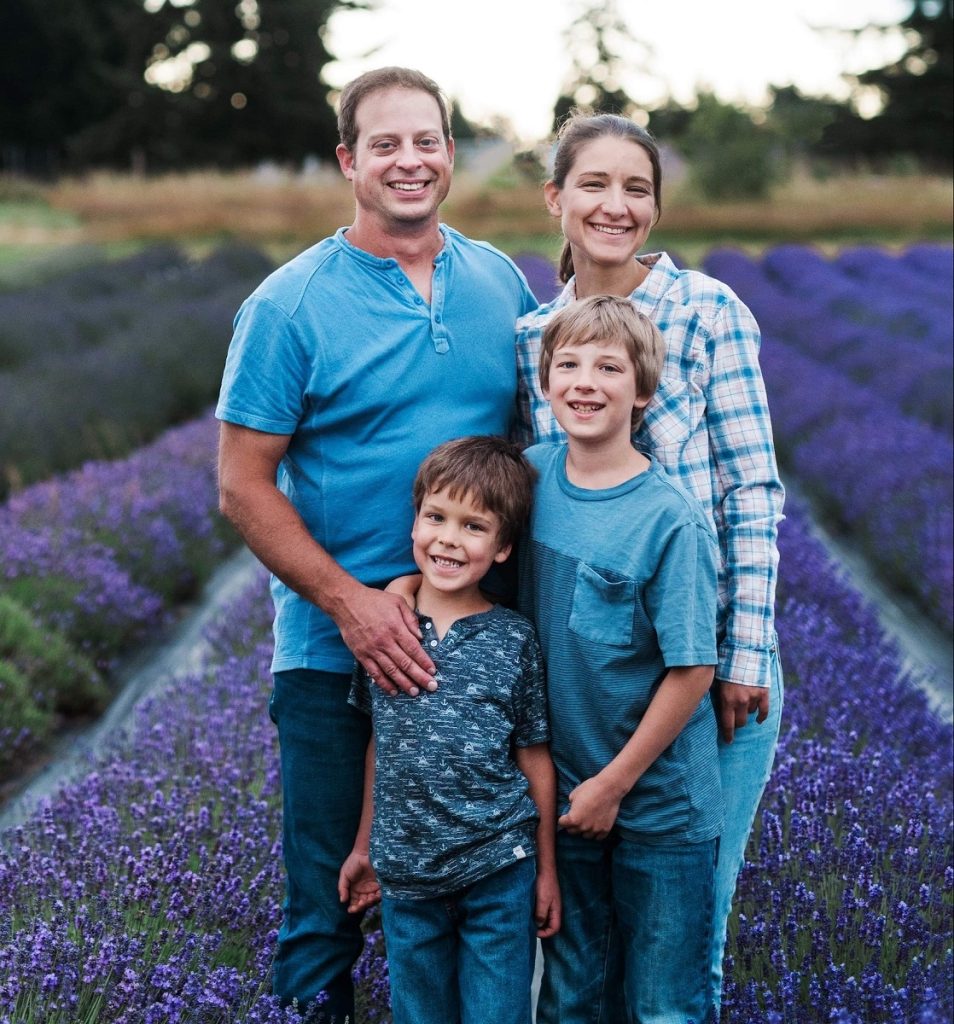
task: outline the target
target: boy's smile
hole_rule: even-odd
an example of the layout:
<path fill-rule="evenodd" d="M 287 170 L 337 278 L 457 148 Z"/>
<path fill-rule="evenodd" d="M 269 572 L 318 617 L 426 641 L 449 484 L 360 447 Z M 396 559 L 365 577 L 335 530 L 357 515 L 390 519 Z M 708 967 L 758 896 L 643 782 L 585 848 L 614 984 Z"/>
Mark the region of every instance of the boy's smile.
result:
<path fill-rule="evenodd" d="M 628 448 L 630 444 L 633 409 L 645 406 L 649 399 L 637 395 L 635 367 L 624 345 L 613 342 L 589 342 L 579 345 L 558 347 L 553 353 L 548 381 L 543 392 L 549 400 L 556 418 L 571 440 L 581 444 L 604 446 L 619 443 Z"/>
<path fill-rule="evenodd" d="M 479 593 L 479 583 L 493 563 L 504 561 L 509 554 L 510 546 L 499 546 L 499 517 L 475 504 L 469 494 L 451 496 L 447 489 L 426 494 L 416 515 L 412 534 L 414 559 L 424 578 L 424 583 L 447 596 L 470 597 Z"/>

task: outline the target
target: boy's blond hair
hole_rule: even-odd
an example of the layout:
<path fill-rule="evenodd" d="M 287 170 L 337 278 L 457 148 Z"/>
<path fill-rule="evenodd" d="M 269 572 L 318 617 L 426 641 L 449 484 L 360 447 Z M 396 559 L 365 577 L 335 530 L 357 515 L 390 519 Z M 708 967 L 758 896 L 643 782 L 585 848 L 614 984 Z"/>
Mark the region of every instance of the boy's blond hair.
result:
<path fill-rule="evenodd" d="M 536 472 L 523 455 L 519 447 L 503 438 L 489 435 L 480 435 L 461 438 L 444 443 L 433 450 L 422 463 L 416 475 L 412 491 L 415 510 L 419 511 L 426 495 L 446 489 L 451 497 L 457 499 L 466 496 L 484 511 L 494 514 L 499 521 L 498 541 L 501 548 L 514 545 L 529 515 Z"/>
<path fill-rule="evenodd" d="M 624 347 L 634 366 L 637 396 L 645 398 L 654 394 L 658 385 L 665 357 L 665 343 L 659 330 L 648 317 L 636 310 L 629 298 L 609 295 L 596 295 L 573 302 L 556 313 L 545 326 L 542 334 L 539 368 L 541 385 L 547 390 L 553 354 L 558 347 L 578 347 L 588 343 L 617 343 Z M 634 431 L 641 425 L 644 408 L 633 408 L 632 427 Z"/>

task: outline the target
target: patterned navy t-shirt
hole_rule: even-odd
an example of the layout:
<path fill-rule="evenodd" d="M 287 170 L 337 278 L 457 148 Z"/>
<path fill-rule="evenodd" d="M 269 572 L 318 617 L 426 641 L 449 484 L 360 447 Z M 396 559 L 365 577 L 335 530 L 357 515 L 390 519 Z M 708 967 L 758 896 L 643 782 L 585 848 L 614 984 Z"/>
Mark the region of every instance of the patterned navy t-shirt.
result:
<path fill-rule="evenodd" d="M 426 649 L 437 667 L 438 691 L 413 697 L 401 693 L 389 698 L 356 667 L 350 702 L 373 716 L 376 745 L 376 759 L 371 859 L 385 895 L 400 899 L 430 898 L 459 890 L 535 852 L 536 808 L 529 795 L 527 781 L 514 760 L 513 749 L 545 742 L 549 739 L 542 660 L 534 628 L 524 616 L 498 605 L 487 611 L 456 621 L 439 641 L 432 620 L 418 612 Z"/>

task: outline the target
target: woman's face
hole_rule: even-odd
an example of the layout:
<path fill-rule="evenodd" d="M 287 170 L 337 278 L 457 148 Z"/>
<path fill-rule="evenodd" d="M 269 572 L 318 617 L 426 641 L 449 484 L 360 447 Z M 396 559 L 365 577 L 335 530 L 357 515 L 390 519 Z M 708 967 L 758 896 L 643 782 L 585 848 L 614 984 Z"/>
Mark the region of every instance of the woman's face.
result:
<path fill-rule="evenodd" d="M 571 245 L 574 265 L 578 274 L 586 262 L 602 267 L 616 267 L 630 261 L 648 238 L 656 212 L 655 187 L 652 164 L 646 150 L 636 142 L 614 136 L 602 136 L 581 147 L 560 189 L 552 181 L 545 184 L 545 197 L 549 213 L 560 218 L 564 235 Z"/>

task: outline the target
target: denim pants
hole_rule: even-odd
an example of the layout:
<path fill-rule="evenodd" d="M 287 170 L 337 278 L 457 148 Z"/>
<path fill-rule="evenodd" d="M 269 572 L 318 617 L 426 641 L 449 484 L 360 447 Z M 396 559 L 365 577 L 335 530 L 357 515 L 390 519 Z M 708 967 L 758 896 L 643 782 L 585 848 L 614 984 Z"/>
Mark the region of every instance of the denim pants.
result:
<path fill-rule="evenodd" d="M 370 718 L 348 704 L 350 675 L 302 669 L 276 673 L 269 711 L 278 728 L 283 798 L 283 850 L 286 873 L 286 891 L 273 974 L 274 992 L 286 1006 L 295 998 L 303 1009 L 322 992 L 327 996 L 321 1007 L 325 1020 L 355 1020 L 352 968 L 362 949 L 361 915 L 349 915 L 336 892 L 339 869 L 354 844 L 361 812 L 365 754 L 370 737 Z"/>
<path fill-rule="evenodd" d="M 537 1024 L 702 1024 L 709 1021 L 708 976 L 717 840 L 694 844 L 653 844 L 640 842 L 618 830 L 601 842 L 560 832 L 557 838 L 557 862 L 563 909 L 563 925 L 555 937 L 543 940 L 544 971 L 537 1011 Z"/>
<path fill-rule="evenodd" d="M 720 843 L 719 861 L 717 866 L 710 966 L 710 993 L 712 1003 L 717 1012 L 721 1004 L 722 966 L 727 926 L 738 875 L 743 865 L 745 850 L 761 797 L 770 775 L 777 745 L 784 694 L 783 678 L 777 648 L 772 658 L 772 672 L 769 716 L 762 724 L 756 723 L 756 713 L 750 715 L 748 723 L 735 731 L 733 742 L 727 745 L 719 738 L 719 757 L 725 813 L 725 821 Z"/>
<path fill-rule="evenodd" d="M 389 966 L 393 1024 L 531 1024 L 531 985 L 536 949 L 534 916 L 535 858 L 527 858 L 496 872 L 466 888 L 446 896 L 420 900 L 383 898 L 382 921 Z"/>

